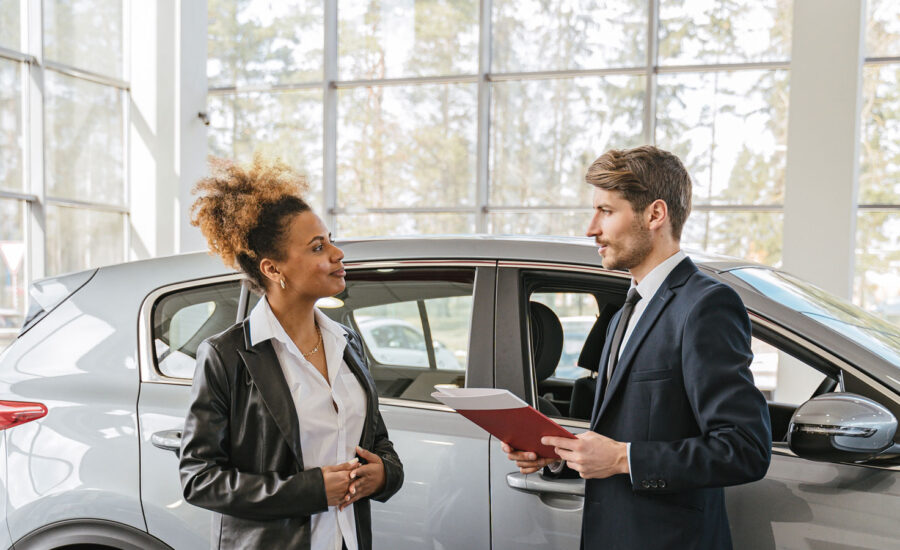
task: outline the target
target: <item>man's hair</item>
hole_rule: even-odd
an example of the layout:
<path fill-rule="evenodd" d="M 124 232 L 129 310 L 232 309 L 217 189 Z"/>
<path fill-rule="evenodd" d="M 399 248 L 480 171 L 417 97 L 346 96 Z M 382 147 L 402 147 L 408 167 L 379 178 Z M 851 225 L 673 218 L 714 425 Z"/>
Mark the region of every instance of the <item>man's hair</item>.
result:
<path fill-rule="evenodd" d="M 691 210 L 692 185 L 690 176 L 681 161 L 673 154 L 653 146 L 641 146 L 630 149 L 608 151 L 595 160 L 588 170 L 585 177 L 586 182 L 601 189 L 612 191 L 620 191 L 636 213 L 642 212 L 654 201 L 660 199 L 666 203 L 672 230 L 672 234 L 675 239 L 680 239 L 683 226 Z"/>

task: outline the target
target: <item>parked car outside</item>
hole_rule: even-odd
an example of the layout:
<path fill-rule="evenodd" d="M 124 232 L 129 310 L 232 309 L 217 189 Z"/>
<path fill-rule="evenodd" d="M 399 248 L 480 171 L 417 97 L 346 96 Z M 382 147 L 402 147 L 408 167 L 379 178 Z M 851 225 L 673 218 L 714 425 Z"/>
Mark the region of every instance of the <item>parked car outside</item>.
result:
<path fill-rule="evenodd" d="M 255 300 L 237 275 L 203 252 L 110 266 L 36 282 L 30 290 L 33 308 L 16 341 L 0 354 L 0 540 L 0 548 L 57 548 L 75 543 L 120 548 L 207 548 L 212 515 L 182 500 L 177 453 L 190 391 L 193 359 L 200 341 L 245 317 Z M 628 274 L 603 269 L 590 239 L 475 237 L 464 238 L 376 239 L 339 242 L 346 255 L 347 289 L 321 306 L 329 317 L 360 330 L 376 322 L 432 328 L 421 332 L 427 359 L 389 365 L 369 341 L 367 355 L 380 397 L 382 415 L 406 467 L 405 487 L 386 504 L 372 503 L 374 546 L 383 549 L 578 549 L 584 485 L 581 479 L 553 480 L 521 475 L 490 435 L 429 396 L 435 385 L 504 388 L 540 408 L 546 399 L 556 405 L 555 420 L 576 434 L 589 428 L 572 388 L 581 381 L 558 375 L 538 380 L 534 367 L 536 353 L 563 332 L 541 331 L 546 340 L 533 339 L 529 305 L 534 294 L 558 296 L 548 303 L 595 303 L 597 310 L 621 305 L 629 284 Z M 892 548 L 900 538 L 900 454 L 892 450 L 900 407 L 900 338 L 896 328 L 784 272 L 745 261 L 691 253 L 702 271 L 736 289 L 746 304 L 753 327 L 753 349 L 764 349 L 775 373 L 767 383 L 774 438 L 772 464 L 765 479 L 725 490 L 735 548 Z M 441 361 L 438 340 L 452 346 L 459 369 Z M 876 411 L 847 421 L 842 412 Z M 833 442 L 847 444 L 838 454 Z"/>
<path fill-rule="evenodd" d="M 377 362 L 386 365 L 429 367 L 429 359 L 425 336 L 420 330 L 407 321 L 396 319 L 365 317 L 360 316 L 356 318 L 360 333 L 369 351 Z M 461 366 L 451 351 L 438 340 L 432 340 L 437 369 L 462 370 Z"/>

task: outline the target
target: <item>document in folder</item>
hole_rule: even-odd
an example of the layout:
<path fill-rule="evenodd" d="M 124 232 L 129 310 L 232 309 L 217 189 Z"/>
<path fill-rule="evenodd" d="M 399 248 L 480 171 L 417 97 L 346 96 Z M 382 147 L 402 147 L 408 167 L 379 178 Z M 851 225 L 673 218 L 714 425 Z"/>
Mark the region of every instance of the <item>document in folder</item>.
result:
<path fill-rule="evenodd" d="M 435 399 L 449 406 L 465 417 L 515 449 L 535 452 L 538 456 L 546 458 L 559 458 L 552 447 L 540 444 L 541 436 L 554 436 L 576 438 L 573 434 L 508 391 L 500 389 L 480 388 L 454 388 L 435 386 L 436 392 L 431 394 Z"/>

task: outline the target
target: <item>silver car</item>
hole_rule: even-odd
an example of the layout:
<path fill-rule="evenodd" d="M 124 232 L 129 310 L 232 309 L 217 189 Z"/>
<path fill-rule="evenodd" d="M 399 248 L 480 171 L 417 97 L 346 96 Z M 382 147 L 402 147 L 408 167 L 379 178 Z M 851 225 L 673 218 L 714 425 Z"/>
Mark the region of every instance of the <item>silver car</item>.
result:
<path fill-rule="evenodd" d="M 601 269 L 595 246 L 587 239 L 470 237 L 345 241 L 348 289 L 318 305 L 335 320 L 358 328 L 366 318 L 393 319 L 412 326 L 427 360 L 378 362 L 377 343 L 366 341 L 372 372 L 381 397 L 381 411 L 406 468 L 404 488 L 386 504 L 373 503 L 374 544 L 381 549 L 578 549 L 584 484 L 580 479 L 546 480 L 539 475 L 521 476 L 489 434 L 429 397 L 435 385 L 505 388 L 535 405 L 575 433 L 587 429 L 593 374 L 574 379 L 556 375 L 556 369 L 570 369 L 571 357 L 561 361 L 563 333 L 558 318 L 589 317 L 598 319 L 581 344 L 578 365 L 596 371 L 597 335 L 624 298 L 630 278 L 625 273 Z M 257 299 L 217 258 L 198 253 L 116 265 L 37 282 L 31 289 L 31 310 L 17 339 L 0 356 L 0 508 L 0 548 L 53 548 L 76 543 L 122 548 L 207 548 L 211 514 L 184 502 L 179 484 L 177 452 L 198 343 L 245 316 Z M 900 539 L 900 464 L 895 444 L 900 402 L 900 336 L 895 328 L 786 273 L 734 259 L 691 254 L 703 271 L 737 289 L 751 314 L 757 383 L 769 398 L 774 438 L 772 463 L 764 480 L 725 490 L 735 548 L 896 548 Z M 438 356 L 451 353 L 460 368 L 442 368 Z M 555 316 L 532 314 L 547 306 Z"/>

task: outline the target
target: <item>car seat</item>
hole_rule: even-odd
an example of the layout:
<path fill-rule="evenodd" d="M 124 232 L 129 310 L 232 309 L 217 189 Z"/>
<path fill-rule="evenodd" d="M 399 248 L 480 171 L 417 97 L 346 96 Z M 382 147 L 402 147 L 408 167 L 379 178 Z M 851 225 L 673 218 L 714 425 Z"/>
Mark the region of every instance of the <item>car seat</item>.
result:
<path fill-rule="evenodd" d="M 570 404 L 569 416 L 574 418 L 589 420 L 592 413 L 596 391 L 597 379 L 600 360 L 606 337 L 607 329 L 613 316 L 621 306 L 611 303 L 606 303 L 602 308 L 583 345 L 577 363 L 579 367 L 589 370 L 591 375 L 575 380 L 573 385 Z"/>
<path fill-rule="evenodd" d="M 532 350 L 533 354 L 536 381 L 539 389 L 541 383 L 552 375 L 558 365 L 561 356 L 563 343 L 563 332 L 561 323 L 555 313 L 548 307 L 542 303 L 531 301 L 529 305 L 529 312 Z M 547 399 L 539 395 L 537 398 L 538 410 L 542 413 L 549 416 L 561 416 L 561 411 Z"/>

